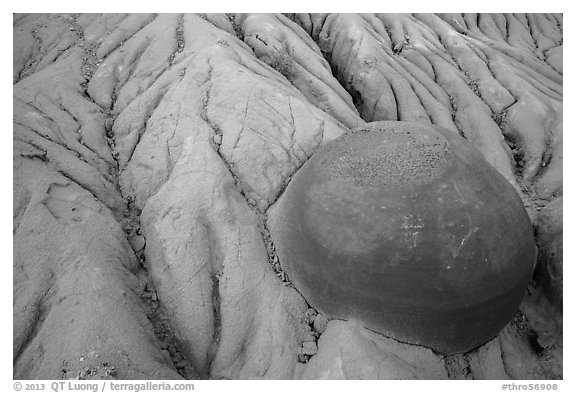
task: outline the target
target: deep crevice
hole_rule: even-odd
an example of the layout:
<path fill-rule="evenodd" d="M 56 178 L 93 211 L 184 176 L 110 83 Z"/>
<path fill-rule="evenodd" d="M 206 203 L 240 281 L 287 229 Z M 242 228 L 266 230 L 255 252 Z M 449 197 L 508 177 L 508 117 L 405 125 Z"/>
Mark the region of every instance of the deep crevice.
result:
<path fill-rule="evenodd" d="M 215 358 L 219 347 L 221 335 L 222 321 L 220 306 L 220 278 L 222 274 L 221 270 L 215 272 L 213 268 L 211 273 L 212 287 L 212 294 L 211 298 L 212 302 L 214 320 L 212 341 L 208 350 L 208 376 L 210 375 Z"/>
<path fill-rule="evenodd" d="M 34 39 L 33 52 L 29 59 L 25 62 L 22 68 L 18 73 L 16 80 L 14 84 L 18 83 L 21 80 L 31 75 L 35 72 L 37 64 L 40 62 L 40 56 L 42 52 L 42 39 L 38 36 L 38 31 L 35 27 L 30 33 Z"/>
<path fill-rule="evenodd" d="M 185 47 L 184 32 L 183 26 L 184 18 L 184 14 L 181 14 L 179 18 L 175 33 L 176 41 L 177 43 L 175 51 L 170 55 L 169 59 L 169 63 L 170 67 L 174 64 L 174 60 L 177 54 L 183 52 Z"/>
<path fill-rule="evenodd" d="M 236 21 L 236 15 L 231 13 L 227 13 L 226 15 L 231 23 L 236 36 L 239 40 L 244 41 L 244 35 L 243 31 L 241 27 Z"/>
<path fill-rule="evenodd" d="M 450 106 L 450 111 L 452 120 L 458 131 L 459 135 L 466 139 L 468 139 L 462 129 L 462 126 L 457 118 L 457 108 L 456 101 L 453 95 L 447 92 L 448 98 L 449 96 Z"/>
<path fill-rule="evenodd" d="M 120 185 L 121 168 L 113 128 L 118 113 L 113 112 L 116 102 L 116 93 L 113 94 L 110 108 L 101 108 L 89 95 L 87 87 L 94 70 L 91 70 L 90 65 L 95 64 L 96 68 L 100 62 L 91 63 L 90 60 L 95 58 L 95 54 L 98 48 L 88 44 L 88 49 L 94 56 L 84 56 L 85 62 L 89 61 L 89 65 L 84 65 L 83 72 L 86 82 L 82 84 L 83 92 L 86 99 L 96 105 L 101 110 L 105 117 L 104 125 L 105 131 L 105 138 L 115 163 L 111 168 L 110 176 L 113 184 L 124 200 L 124 207 L 119 211 L 113 209 L 113 214 L 125 233 L 127 239 L 142 269 L 144 284 L 142 290 L 137 292 L 140 296 L 142 305 L 144 305 L 146 316 L 153 328 L 154 333 L 159 342 L 161 351 L 165 351 L 163 356 L 170 360 L 175 370 L 185 379 L 199 379 L 198 373 L 194 369 L 172 327 L 166 310 L 159 298 L 148 270 L 145 253 L 146 239 L 141 231 L 140 216 L 142 212 L 135 202 L 134 197 L 125 194 Z"/>
<path fill-rule="evenodd" d="M 133 197 L 124 194 L 119 184 L 120 168 L 118 160 L 118 154 L 115 148 L 115 136 L 112 131 L 112 126 L 114 122 L 112 115 L 108 112 L 109 120 L 107 126 L 106 138 L 115 161 L 116 165 L 114 172 L 115 176 L 115 183 L 125 202 L 125 209 L 121 212 L 115 212 L 117 220 L 122 226 L 130 245 L 140 264 L 144 277 L 145 284 L 141 296 L 142 301 L 146 306 L 146 315 L 153 327 L 156 336 L 160 344 L 161 350 L 166 351 L 168 356 L 177 372 L 185 379 L 199 379 L 198 375 L 184 351 L 172 327 L 166 310 L 157 294 L 147 266 L 145 250 L 146 246 L 146 240 L 140 228 L 140 221 L 141 209 L 137 206 Z"/>

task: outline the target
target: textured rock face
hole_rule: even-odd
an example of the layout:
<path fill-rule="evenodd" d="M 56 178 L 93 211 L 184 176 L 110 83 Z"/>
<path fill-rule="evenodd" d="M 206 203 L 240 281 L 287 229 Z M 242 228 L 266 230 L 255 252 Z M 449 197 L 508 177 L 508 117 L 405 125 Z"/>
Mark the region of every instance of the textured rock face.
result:
<path fill-rule="evenodd" d="M 539 252 L 538 256 L 539 260 L 537 275 L 551 301 L 561 310 L 563 303 L 563 244 L 562 240 L 563 232 L 563 198 L 558 198 L 541 210 L 537 223 L 536 230 L 537 238 L 540 244 Z"/>
<path fill-rule="evenodd" d="M 15 14 L 13 20 L 13 245 L 14 378 L 70 378 L 248 378 L 267 379 L 314 378 L 508 378 L 533 379 L 562 378 L 562 314 L 553 295 L 560 283 L 562 262 L 557 207 L 562 195 L 562 62 L 563 18 L 561 14 Z M 282 268 L 275 237 L 266 226 L 268 212 L 303 165 L 324 145 L 355 128 L 374 121 L 408 121 L 443 127 L 466 138 L 519 194 L 535 227 L 540 254 L 538 270 L 513 320 L 492 341 L 468 353 L 444 357 L 422 347 L 404 344 L 373 332 L 359 322 L 330 320 L 309 305 Z M 413 156 L 379 174 L 401 187 L 406 176 L 423 183 L 435 175 L 427 165 L 411 166 Z M 439 169 L 451 163 L 438 151 L 428 157 Z M 358 181 L 375 184 L 383 180 L 368 173 Z M 360 245 L 371 242 L 369 235 L 355 241 Z"/>
<path fill-rule="evenodd" d="M 445 129 L 404 122 L 376 122 L 352 131 L 321 148 L 297 173 L 278 202 L 269 212 L 269 227 L 284 270 L 309 303 L 333 318 L 358 320 L 367 327 L 405 342 L 423 345 L 445 354 L 466 352 L 493 338 L 512 318 L 522 299 L 535 264 L 536 250 L 530 222 L 521 200 L 511 186 L 465 139 Z"/>

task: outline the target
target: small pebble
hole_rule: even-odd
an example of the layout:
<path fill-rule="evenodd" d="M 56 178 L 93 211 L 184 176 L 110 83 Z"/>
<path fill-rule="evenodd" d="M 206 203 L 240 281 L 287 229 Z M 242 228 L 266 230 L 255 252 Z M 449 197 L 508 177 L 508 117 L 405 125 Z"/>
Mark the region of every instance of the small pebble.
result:
<path fill-rule="evenodd" d="M 316 336 L 315 336 L 314 332 L 310 331 L 306 333 L 304 337 L 304 341 L 309 341 L 311 342 L 316 340 Z"/>
<path fill-rule="evenodd" d="M 299 353 L 298 356 L 298 362 L 302 363 L 306 363 L 308 360 L 308 356 L 301 353 Z"/>
<path fill-rule="evenodd" d="M 141 251 L 144 247 L 146 242 L 143 236 L 138 235 L 131 238 L 130 239 L 130 243 L 134 251 L 137 252 Z"/>
<path fill-rule="evenodd" d="M 313 322 L 314 318 L 317 314 L 317 312 L 315 309 L 311 308 L 310 308 L 308 309 L 307 309 L 304 315 L 305 317 L 305 322 L 309 324 L 310 324 Z"/>
<path fill-rule="evenodd" d="M 328 321 L 324 315 L 323 314 L 319 314 L 315 317 L 313 325 L 314 330 L 320 334 L 322 334 L 325 330 L 327 326 Z"/>
<path fill-rule="evenodd" d="M 305 355 L 309 355 L 311 356 L 316 354 L 317 352 L 317 346 L 315 342 L 304 342 L 303 345 L 302 349 L 302 353 Z"/>

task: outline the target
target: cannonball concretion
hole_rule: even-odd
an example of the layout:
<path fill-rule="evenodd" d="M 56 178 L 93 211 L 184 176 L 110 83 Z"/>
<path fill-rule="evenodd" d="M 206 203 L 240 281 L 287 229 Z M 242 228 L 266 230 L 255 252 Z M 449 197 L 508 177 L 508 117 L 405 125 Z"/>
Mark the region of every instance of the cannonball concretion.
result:
<path fill-rule="evenodd" d="M 454 132 L 430 125 L 402 122 L 375 122 L 354 130 L 330 142 L 316 152 L 297 172 L 276 204 L 269 210 L 268 225 L 283 269 L 298 290 L 310 304 L 329 317 L 356 321 L 368 328 L 403 342 L 425 346 L 445 355 L 466 352 L 492 339 L 513 317 L 523 297 L 535 264 L 536 250 L 531 223 L 522 202 L 514 188 L 497 172 L 469 142 Z"/>

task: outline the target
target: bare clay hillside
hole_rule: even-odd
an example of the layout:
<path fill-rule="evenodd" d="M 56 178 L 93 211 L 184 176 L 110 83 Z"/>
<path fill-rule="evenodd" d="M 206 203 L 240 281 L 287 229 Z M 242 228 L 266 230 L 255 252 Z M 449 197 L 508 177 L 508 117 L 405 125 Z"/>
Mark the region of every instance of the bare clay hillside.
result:
<path fill-rule="evenodd" d="M 13 21 L 13 317 L 13 376 L 23 379 L 562 379 L 562 220 L 563 16 L 558 14 L 15 14 Z M 350 131 L 376 121 L 397 121 L 439 126 L 470 142 L 514 189 L 528 212 L 538 247 L 538 263 L 515 317 L 489 342 L 466 353 L 445 356 L 425 346 L 407 344 L 366 328 L 362 321 L 333 318 L 309 302 L 282 267 L 279 239 L 269 228 L 269 215 L 295 174 L 322 147 Z"/>

